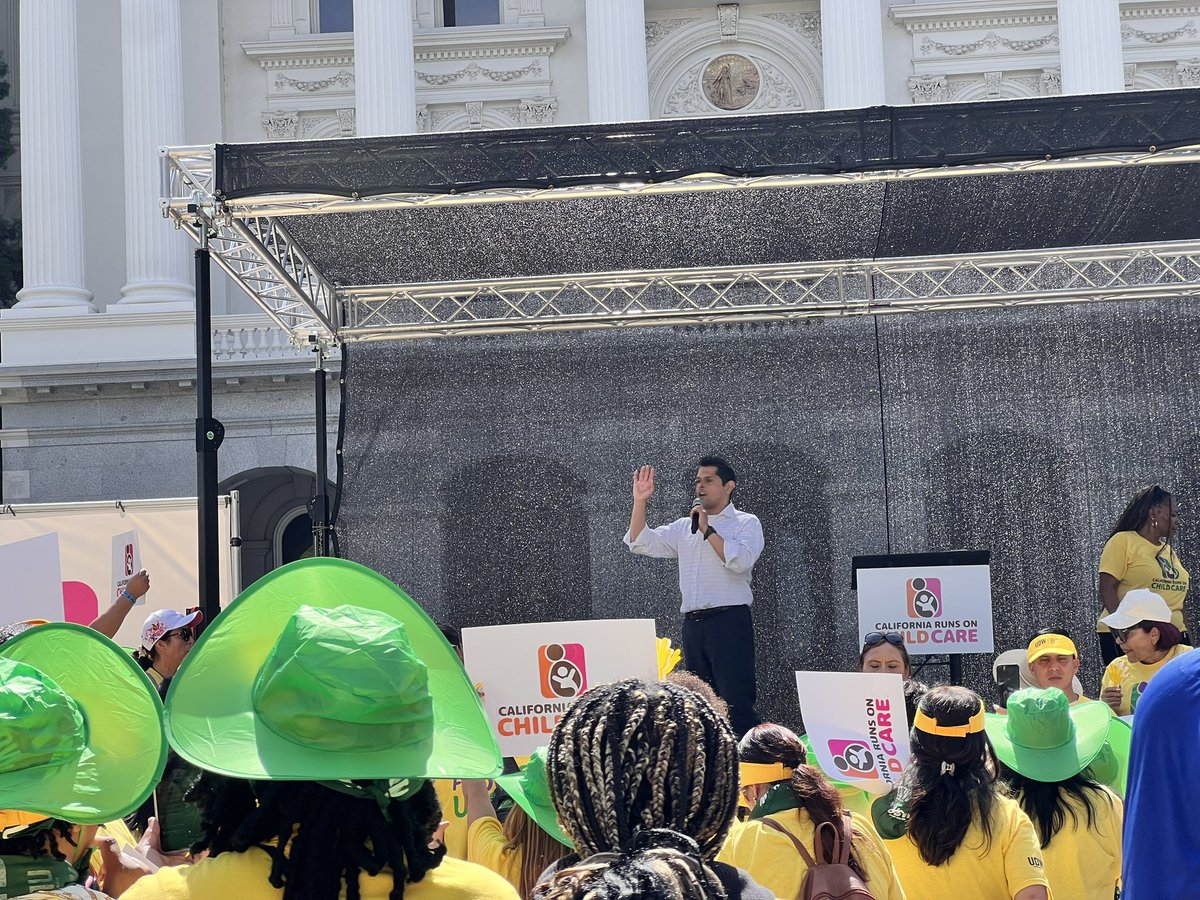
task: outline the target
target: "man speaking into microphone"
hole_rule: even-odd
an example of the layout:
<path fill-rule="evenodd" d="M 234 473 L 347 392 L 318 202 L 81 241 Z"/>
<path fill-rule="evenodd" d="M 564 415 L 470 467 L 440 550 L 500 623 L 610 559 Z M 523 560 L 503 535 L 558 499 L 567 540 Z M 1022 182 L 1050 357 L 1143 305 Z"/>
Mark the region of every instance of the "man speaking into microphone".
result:
<path fill-rule="evenodd" d="M 754 708 L 756 697 L 753 628 L 750 607 L 752 569 L 764 547 L 763 527 L 756 516 L 736 509 L 730 499 L 737 483 L 734 470 L 724 458 L 709 455 L 700 459 L 695 481 L 695 499 L 690 515 L 652 529 L 646 525 L 647 502 L 654 492 L 655 468 L 643 465 L 634 475 L 632 516 L 624 541 L 633 554 L 678 559 L 683 619 L 683 666 L 707 681 L 730 706 L 731 723 L 739 737 L 760 721 Z"/>

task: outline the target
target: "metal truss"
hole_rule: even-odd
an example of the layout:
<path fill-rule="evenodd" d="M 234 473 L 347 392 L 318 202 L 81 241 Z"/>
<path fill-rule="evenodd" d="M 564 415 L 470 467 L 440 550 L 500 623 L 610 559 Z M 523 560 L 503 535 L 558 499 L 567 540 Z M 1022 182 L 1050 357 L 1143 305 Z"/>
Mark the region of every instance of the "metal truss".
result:
<path fill-rule="evenodd" d="M 164 209 L 168 215 L 181 216 L 195 203 L 197 190 L 232 217 L 270 217 L 363 212 L 398 209 L 659 194 L 690 193 L 886 181 L 909 181 L 986 175 L 1200 163 L 1200 146 L 1048 159 L 1043 158 L 925 168 L 895 169 L 834 173 L 809 173 L 748 177 L 697 175 L 661 182 L 639 181 L 531 189 L 503 188 L 446 193 L 401 193 L 349 198 L 307 193 L 279 193 L 227 201 L 213 195 L 215 150 L 210 146 L 164 150 L 166 165 L 173 173 L 164 175 Z"/>
<path fill-rule="evenodd" d="M 1121 299 L 1165 298 L 1200 295 L 1200 243 L 1078 248 L 1054 252 L 1019 252 L 957 257 L 937 257 L 689 270 L 627 272 L 437 284 L 356 287 L 342 290 L 347 320 L 339 335 L 347 341 L 711 323 L 721 321 L 783 321 L 804 318 L 994 308 Z"/>

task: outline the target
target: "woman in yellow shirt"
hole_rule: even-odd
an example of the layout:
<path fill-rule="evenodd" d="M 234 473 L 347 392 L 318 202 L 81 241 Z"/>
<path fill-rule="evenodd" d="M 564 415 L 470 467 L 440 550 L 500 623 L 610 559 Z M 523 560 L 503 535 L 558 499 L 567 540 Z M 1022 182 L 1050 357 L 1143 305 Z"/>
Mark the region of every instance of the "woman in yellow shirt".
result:
<path fill-rule="evenodd" d="M 868 823 L 851 813 L 851 834 L 845 834 L 844 811 L 838 792 L 819 769 L 808 765 L 805 746 L 797 735 L 776 723 L 754 726 L 738 743 L 742 792 L 752 805 L 749 820 L 731 831 L 717 859 L 746 871 L 755 881 L 778 897 L 797 897 L 809 869 L 791 839 L 813 848 L 816 828 L 823 822 L 831 823 L 842 840 L 851 840 L 850 863 L 877 900 L 904 900 L 904 894 L 887 851 Z M 825 840 L 825 857 L 832 853 L 831 840 Z"/>
<path fill-rule="evenodd" d="M 1028 688 L 1014 693 L 1009 699 L 1006 716 L 987 714 L 985 728 L 1002 765 L 1001 773 L 1037 831 L 1047 874 L 1055 900 L 1088 900 L 1113 897 L 1120 880 L 1123 804 L 1116 794 L 1096 781 L 1090 767 L 1100 754 L 1112 728 L 1124 728 L 1103 703 L 1091 700 L 1071 705 L 1061 690 Z"/>
<path fill-rule="evenodd" d="M 985 732 L 983 699 L 964 687 L 936 686 L 925 695 L 917 711 L 911 735 L 911 760 L 895 793 L 876 802 L 873 810 L 875 825 L 889 852 L 909 900 L 943 900 L 969 893 L 973 900 L 1049 900 L 1048 884 L 1033 824 L 1015 801 L 1001 794 L 996 783 L 997 762 Z"/>
<path fill-rule="evenodd" d="M 1102 608 L 1097 626 L 1102 658 L 1106 665 L 1122 654 L 1102 618 L 1116 611 L 1119 603 L 1132 589 L 1151 589 L 1165 599 L 1171 611 L 1170 622 L 1184 634 L 1184 643 L 1190 643 L 1182 610 L 1189 584 L 1189 575 L 1169 543 L 1181 524 L 1178 506 L 1171 494 L 1158 485 L 1150 485 L 1139 490 L 1130 501 L 1114 526 L 1100 557 L 1098 583 Z"/>
<path fill-rule="evenodd" d="M 1126 716 L 1134 713 L 1138 702 L 1150 679 L 1171 660 L 1193 648 L 1181 642 L 1182 636 L 1178 628 L 1168 620 L 1170 613 L 1166 601 L 1148 588 L 1128 592 L 1115 612 L 1102 620 L 1112 631 L 1124 654 L 1107 665 L 1102 680 L 1101 697 L 1117 715 Z"/>

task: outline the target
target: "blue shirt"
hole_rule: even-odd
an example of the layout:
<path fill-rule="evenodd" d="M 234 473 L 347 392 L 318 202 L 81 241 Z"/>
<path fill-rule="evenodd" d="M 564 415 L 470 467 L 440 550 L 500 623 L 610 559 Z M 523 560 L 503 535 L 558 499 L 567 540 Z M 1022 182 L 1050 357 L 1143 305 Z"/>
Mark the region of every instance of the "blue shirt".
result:
<path fill-rule="evenodd" d="M 1200 652 L 1181 655 L 1158 672 L 1139 700 L 1133 731 L 1123 837 L 1122 900 L 1182 900 L 1200 897 L 1196 869 L 1200 853 L 1200 821 L 1192 799 L 1200 784 Z"/>

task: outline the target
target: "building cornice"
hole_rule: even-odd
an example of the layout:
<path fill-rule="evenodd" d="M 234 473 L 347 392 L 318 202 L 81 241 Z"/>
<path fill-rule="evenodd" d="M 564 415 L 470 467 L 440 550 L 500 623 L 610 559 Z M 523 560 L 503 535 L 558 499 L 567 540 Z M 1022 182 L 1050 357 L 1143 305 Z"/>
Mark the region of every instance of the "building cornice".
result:
<path fill-rule="evenodd" d="M 112 443 L 144 443 L 158 439 L 177 439 L 195 433 L 195 420 L 176 422 L 139 423 L 135 429 L 128 424 L 37 428 L 12 428 L 0 429 L 0 448 L 8 449 L 41 445 L 60 446 L 64 444 Z M 314 419 L 310 416 L 279 417 L 278 416 L 246 418 L 222 421 L 230 437 L 245 438 L 273 435 L 306 435 L 314 433 Z"/>
<path fill-rule="evenodd" d="M 571 36 L 568 26 L 515 26 L 487 26 L 475 28 L 429 29 L 414 32 L 415 62 L 550 55 Z M 242 42 L 241 46 L 245 54 L 265 69 L 319 68 L 353 65 L 353 34 L 331 34 L 327 35 L 308 35 L 265 41 Z"/>
<path fill-rule="evenodd" d="M 963 30 L 1048 24 L 1057 23 L 1057 0 L 997 0 L 973 10 L 964 10 L 961 0 L 948 0 L 948 2 L 894 5 L 889 10 L 890 17 L 911 33 L 934 31 Z M 1163 0 L 1150 0 L 1146 2 L 1122 3 L 1121 19 L 1148 19 L 1200 16 L 1200 3 L 1167 2 Z"/>

